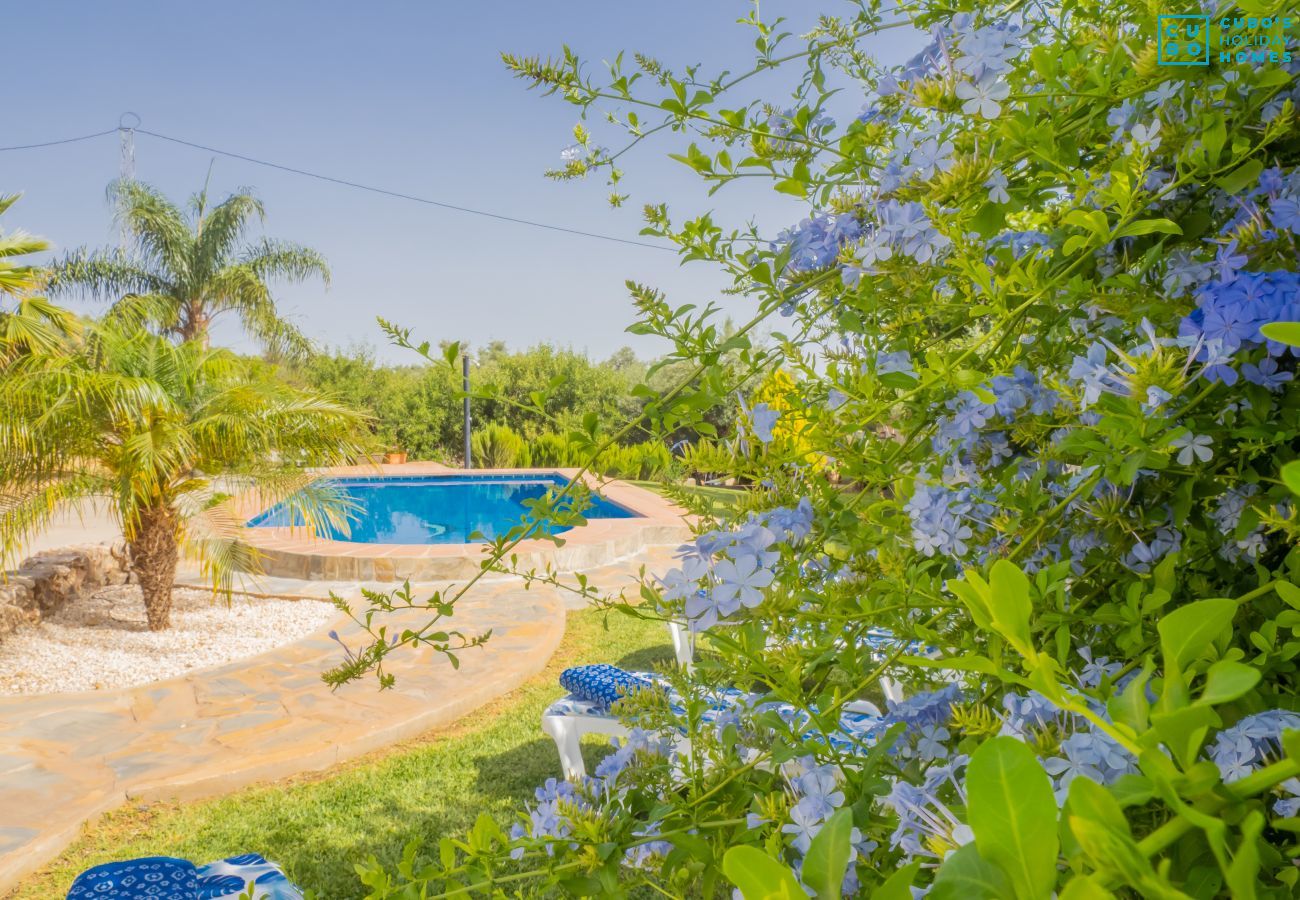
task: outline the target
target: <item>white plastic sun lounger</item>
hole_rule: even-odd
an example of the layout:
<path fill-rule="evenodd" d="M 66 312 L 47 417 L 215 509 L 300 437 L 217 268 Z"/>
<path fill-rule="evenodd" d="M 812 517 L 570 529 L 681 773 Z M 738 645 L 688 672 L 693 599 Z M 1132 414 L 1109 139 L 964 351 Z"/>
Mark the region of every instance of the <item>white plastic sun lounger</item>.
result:
<path fill-rule="evenodd" d="M 631 734 L 631 728 L 624 724 L 605 702 L 585 698 L 572 693 L 551 704 L 542 715 L 542 729 L 555 743 L 565 777 L 571 780 L 580 779 L 587 773 L 581 751 L 581 737 L 587 734 L 599 734 L 627 739 Z M 869 701 L 855 701 L 845 705 L 840 719 L 845 741 L 859 740 L 882 715 L 878 707 Z M 587 670 L 603 672 L 612 671 L 650 685 L 658 685 L 668 690 L 666 683 L 653 673 L 629 672 L 610 666 L 589 666 L 566 670 L 566 674 Z M 683 735 L 674 742 L 673 749 L 680 754 L 689 754 L 690 741 Z M 738 691 L 730 691 L 719 703 L 719 712 L 725 711 L 726 697 L 733 697 L 738 703 L 745 695 Z M 798 714 L 791 708 L 791 715 Z"/>

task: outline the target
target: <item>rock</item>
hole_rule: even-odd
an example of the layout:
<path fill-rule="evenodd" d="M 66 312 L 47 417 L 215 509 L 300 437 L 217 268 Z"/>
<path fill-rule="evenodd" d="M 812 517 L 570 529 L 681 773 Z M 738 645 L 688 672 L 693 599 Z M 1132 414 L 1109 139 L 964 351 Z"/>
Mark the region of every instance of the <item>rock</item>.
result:
<path fill-rule="evenodd" d="M 25 560 L 16 571 L 4 573 L 0 580 L 0 640 L 20 626 L 37 624 L 43 616 L 58 610 L 71 600 L 103 586 L 124 584 L 129 578 L 129 559 L 125 546 L 104 543 L 62 549 L 37 554 Z"/>

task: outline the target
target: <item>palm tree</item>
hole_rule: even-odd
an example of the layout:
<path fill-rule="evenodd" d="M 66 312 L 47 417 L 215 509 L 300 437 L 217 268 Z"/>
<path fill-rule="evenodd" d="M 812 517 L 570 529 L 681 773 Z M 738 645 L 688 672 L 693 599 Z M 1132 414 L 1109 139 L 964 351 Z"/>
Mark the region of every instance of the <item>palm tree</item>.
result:
<path fill-rule="evenodd" d="M 0 232 L 0 297 L 11 301 L 13 305 L 0 307 L 0 366 L 18 354 L 50 349 L 76 330 L 77 324 L 75 317 L 38 295 L 46 274 L 39 267 L 20 262 L 18 258 L 47 250 L 50 245 L 44 240 L 19 230 L 7 234 Z M 0 196 L 0 216 L 18 200 L 18 195 Z"/>
<path fill-rule="evenodd" d="M 287 385 L 228 351 L 208 349 L 196 340 L 179 344 L 118 322 L 87 323 L 84 339 L 66 341 L 58 351 L 19 358 L 0 374 L 0 543 L 8 550 L 40 529 L 59 505 L 84 498 L 108 496 L 128 542 L 132 568 L 142 589 L 150 629 L 167 629 L 178 555 L 183 552 L 199 560 L 216 588 L 228 591 L 235 571 L 256 569 L 256 552 L 241 538 L 242 526 L 229 495 L 255 489 L 265 504 L 288 498 L 298 519 L 315 528 L 340 524 L 344 511 L 328 487 L 315 487 L 306 467 L 352 462 L 362 453 L 356 439 L 363 417 L 332 401 Z"/>
<path fill-rule="evenodd" d="M 184 341 L 196 340 L 206 344 L 211 323 L 224 313 L 235 312 L 247 333 L 273 351 L 302 356 L 311 348 L 306 336 L 279 315 L 268 282 L 279 279 L 298 283 L 317 276 L 328 286 L 330 273 L 323 257 L 316 251 L 294 244 L 264 239 L 245 246 L 242 240 L 252 219 L 266 217 L 262 203 L 245 188 L 211 208 L 206 187 L 190 199 L 188 214 L 149 185 L 133 181 L 118 181 L 109 186 L 109 196 L 116 206 L 117 217 L 134 240 L 133 251 L 78 249 L 52 266 L 48 289 L 54 296 L 77 292 L 114 303 L 112 315 Z"/>

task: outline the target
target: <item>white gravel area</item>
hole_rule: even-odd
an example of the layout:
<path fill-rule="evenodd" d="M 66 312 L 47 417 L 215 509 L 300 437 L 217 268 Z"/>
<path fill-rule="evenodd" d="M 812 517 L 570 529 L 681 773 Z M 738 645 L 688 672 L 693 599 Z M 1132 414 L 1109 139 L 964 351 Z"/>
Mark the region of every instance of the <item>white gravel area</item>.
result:
<path fill-rule="evenodd" d="M 21 628 L 0 641 L 0 695 L 34 694 L 128 687 L 171 678 L 196 670 L 215 667 L 292 642 L 324 626 L 339 613 L 330 603 L 313 600 L 264 599 L 235 595 L 230 602 L 207 591 L 178 587 L 174 592 L 170 628 L 162 632 L 149 632 L 138 585 L 109 586 L 71 603 L 33 628 Z"/>

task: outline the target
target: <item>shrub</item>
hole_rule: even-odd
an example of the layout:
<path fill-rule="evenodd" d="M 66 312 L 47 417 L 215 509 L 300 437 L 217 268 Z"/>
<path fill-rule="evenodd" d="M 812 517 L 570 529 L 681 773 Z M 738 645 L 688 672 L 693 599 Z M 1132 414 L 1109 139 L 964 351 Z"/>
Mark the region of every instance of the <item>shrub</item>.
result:
<path fill-rule="evenodd" d="M 572 444 L 566 436 L 544 431 L 529 442 L 529 448 L 532 455 L 532 465 L 540 467 L 559 467 L 564 468 L 578 466 L 583 462 L 583 456 Z"/>
<path fill-rule="evenodd" d="M 672 455 L 662 443 L 654 442 L 646 442 L 623 447 L 611 447 L 595 459 L 594 467 L 599 473 L 618 479 L 629 479 L 648 480 L 665 475 L 672 466 Z"/>
<path fill-rule="evenodd" d="M 710 261 L 755 305 L 748 321 L 725 334 L 703 310 L 636 285 L 637 331 L 670 339 L 683 379 L 647 402 L 645 420 L 666 434 L 707 425 L 705 411 L 783 368 L 793 377 L 785 409 L 762 399 L 743 412 L 744 442 L 715 446 L 708 466 L 758 486 L 742 515 L 704 523 L 676 569 L 643 586 L 644 608 L 608 597 L 606 608 L 685 621 L 713 653 L 692 672 L 667 673 L 671 703 L 655 689 L 619 701 L 619 712 L 640 729 L 581 784 L 545 784 L 509 831 L 486 821 L 411 880 L 436 890 L 515 889 L 528 877 L 553 890 L 614 895 L 648 883 L 656 895 L 872 897 L 1288 897 L 1298 890 L 1300 787 L 1298 492 L 1300 296 L 1295 60 L 1193 69 L 1159 66 L 1153 9 L 1138 3 L 982 4 L 965 13 L 931 0 L 881 11 L 864 0 L 849 18 L 822 17 L 797 52 L 785 28 L 750 15 L 758 59 L 749 73 L 674 72 L 648 56 L 612 56 L 606 81 L 568 49 L 559 60 L 506 57 L 520 78 L 629 129 L 628 141 L 681 135 L 675 156 L 714 190 L 761 180 L 812 205 L 811 214 L 767 243 L 705 215 L 680 221 L 649 205 L 645 232 L 674 241 L 684 259 Z M 910 26 L 933 40 L 904 66 L 877 65 L 864 39 Z M 798 64 L 790 103 L 735 96 L 754 73 Z M 562 176 L 619 171 L 584 129 Z M 883 675 L 907 690 L 881 717 L 856 718 L 844 707 L 876 694 Z M 840 125 L 827 111 L 846 87 L 867 95 L 867 106 Z M 832 459 L 856 489 L 838 489 L 809 468 L 809 453 Z M 780 321 L 777 349 L 753 349 L 748 336 L 766 321 Z M 1256 28 L 1227 7 L 1214 29 Z M 779 437 L 797 415 L 807 449 Z"/>
<path fill-rule="evenodd" d="M 471 446 L 475 465 L 484 468 L 508 468 L 524 466 L 528 449 L 522 437 L 507 426 L 492 423 L 472 433 Z"/>

